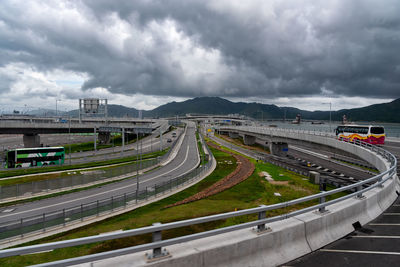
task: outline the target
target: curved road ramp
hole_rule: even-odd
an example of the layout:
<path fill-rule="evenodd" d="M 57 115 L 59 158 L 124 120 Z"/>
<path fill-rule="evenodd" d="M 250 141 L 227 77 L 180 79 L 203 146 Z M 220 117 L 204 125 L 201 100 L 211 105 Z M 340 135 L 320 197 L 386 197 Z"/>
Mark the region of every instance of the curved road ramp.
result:
<path fill-rule="evenodd" d="M 392 154 L 380 148 L 362 143 L 346 143 L 326 136 L 309 133 L 276 131 L 277 136 L 307 140 L 341 149 L 352 153 L 373 164 L 380 171 L 379 175 L 351 185 L 290 201 L 267 206 L 262 206 L 250 209 L 214 215 L 164 224 L 156 223 L 151 226 L 120 232 L 32 246 L 4 250 L 0 252 L 1 257 L 38 252 L 57 248 L 73 246 L 147 233 L 153 233 L 153 242 L 147 244 L 40 265 L 41 266 L 65 266 L 81 264 L 80 266 L 223 266 L 274 266 L 285 263 L 318 249 L 354 231 L 353 224 L 358 223 L 363 225 L 373 220 L 392 204 L 397 197 L 396 191 L 400 192 L 399 180 L 396 175 L 397 160 Z M 180 227 L 240 216 L 250 214 L 258 214 L 258 220 L 232 226 L 166 240 L 162 240 L 162 231 Z M 319 204 L 274 217 L 266 217 L 266 212 L 271 210 L 288 207 L 311 200 L 319 200 Z M 273 135 L 263 129 L 253 129 L 237 127 L 233 130 L 260 135 L 266 134 Z M 333 200 L 325 201 L 327 196 L 340 192 L 354 190 L 355 192 Z"/>

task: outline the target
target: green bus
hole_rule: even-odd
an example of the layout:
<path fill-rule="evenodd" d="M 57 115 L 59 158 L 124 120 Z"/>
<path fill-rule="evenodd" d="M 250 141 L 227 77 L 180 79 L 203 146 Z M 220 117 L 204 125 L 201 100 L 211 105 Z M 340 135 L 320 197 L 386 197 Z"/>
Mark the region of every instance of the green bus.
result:
<path fill-rule="evenodd" d="M 64 163 L 65 153 L 64 147 L 41 147 L 37 148 L 22 148 L 11 150 L 6 152 L 5 164 L 5 168 L 11 168 L 32 167 L 36 166 L 57 165 L 61 165 Z"/>

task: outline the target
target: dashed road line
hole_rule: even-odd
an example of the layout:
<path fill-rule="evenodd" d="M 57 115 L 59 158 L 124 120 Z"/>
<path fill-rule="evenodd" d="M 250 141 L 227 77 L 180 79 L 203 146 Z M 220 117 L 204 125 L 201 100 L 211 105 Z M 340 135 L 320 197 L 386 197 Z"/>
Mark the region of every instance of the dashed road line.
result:
<path fill-rule="evenodd" d="M 362 236 L 364 235 L 360 235 L 358 236 L 351 236 L 354 238 L 373 238 L 380 239 L 378 238 L 385 239 L 400 239 L 400 236 L 372 236 L 368 235 Z"/>
<path fill-rule="evenodd" d="M 400 226 L 400 223 L 370 223 L 367 225 L 374 226 Z"/>
<path fill-rule="evenodd" d="M 319 251 L 326 252 L 330 252 L 343 253 L 347 253 L 364 254 L 370 254 L 387 255 L 395 255 L 400 256 L 400 252 L 395 252 L 377 251 L 368 251 L 350 250 L 345 250 L 327 249 L 322 249 Z"/>

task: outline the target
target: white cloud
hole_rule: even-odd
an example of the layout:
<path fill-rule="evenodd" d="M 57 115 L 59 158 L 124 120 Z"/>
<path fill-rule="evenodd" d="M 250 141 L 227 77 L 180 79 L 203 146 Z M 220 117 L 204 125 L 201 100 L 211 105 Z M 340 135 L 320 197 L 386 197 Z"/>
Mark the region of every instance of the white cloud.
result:
<path fill-rule="evenodd" d="M 51 105 L 58 98 L 62 108 L 77 107 L 77 99 L 84 97 L 96 97 L 107 98 L 112 102 L 142 109 L 150 109 L 175 99 L 181 100 L 195 96 L 217 96 L 246 99 L 267 99 L 266 103 L 286 104 L 307 109 L 326 109 L 326 105 L 315 104 L 332 99 L 332 107 L 345 108 L 386 101 L 400 97 L 399 65 L 400 55 L 397 50 L 400 45 L 400 2 L 396 0 L 350 0 L 306 0 L 270 1 L 252 0 L 190 1 L 184 4 L 178 0 L 152 1 L 99 1 L 3 0 L 0 12 L 0 84 L 0 105 L 24 106 L 26 102 L 33 106 Z"/>

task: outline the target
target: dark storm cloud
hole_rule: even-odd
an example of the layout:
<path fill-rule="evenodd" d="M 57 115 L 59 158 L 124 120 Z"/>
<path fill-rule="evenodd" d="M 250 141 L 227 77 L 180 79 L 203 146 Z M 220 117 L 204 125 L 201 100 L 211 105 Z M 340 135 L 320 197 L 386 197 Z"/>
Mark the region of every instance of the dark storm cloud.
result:
<path fill-rule="evenodd" d="M 376 1 L 306 1 L 180 1 L 176 0 L 154 1 L 124 1 L 92 0 L 88 1 L 67 1 L 59 3 L 38 1 L 22 2 L 5 2 L 0 12 L 0 67 L 15 62 L 22 62 L 30 65 L 41 71 L 60 69 L 84 73 L 90 78 L 83 85 L 84 89 L 103 87 L 114 93 L 182 96 L 188 97 L 205 95 L 226 96 L 257 96 L 266 97 L 327 95 L 360 96 L 375 98 L 400 98 L 400 15 L 400 2 L 396 0 Z"/>

